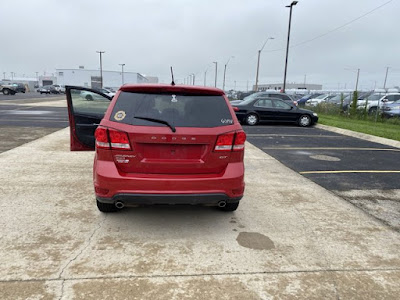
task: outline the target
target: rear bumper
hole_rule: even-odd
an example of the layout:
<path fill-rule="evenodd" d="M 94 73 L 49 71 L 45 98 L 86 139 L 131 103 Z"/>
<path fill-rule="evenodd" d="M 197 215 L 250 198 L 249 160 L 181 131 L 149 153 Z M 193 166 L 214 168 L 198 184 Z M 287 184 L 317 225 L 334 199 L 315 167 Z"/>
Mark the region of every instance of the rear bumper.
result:
<path fill-rule="evenodd" d="M 239 201 L 243 196 L 245 184 L 244 181 L 244 166 L 243 162 L 229 163 L 223 174 L 172 175 L 164 174 L 128 174 L 119 172 L 113 161 L 95 160 L 93 176 L 96 197 L 99 202 L 108 203 L 114 203 L 117 201 L 127 202 L 126 205 L 149 204 L 203 204 L 216 205 L 219 201 L 234 202 Z"/>
<path fill-rule="evenodd" d="M 219 202 L 224 201 L 227 203 L 236 203 L 241 200 L 242 196 L 233 198 L 229 198 L 226 194 L 118 194 L 110 198 L 96 197 L 97 200 L 102 203 L 114 204 L 117 202 L 122 202 L 125 206 L 148 205 L 162 204 L 177 205 L 181 204 L 202 205 L 218 205 Z"/>

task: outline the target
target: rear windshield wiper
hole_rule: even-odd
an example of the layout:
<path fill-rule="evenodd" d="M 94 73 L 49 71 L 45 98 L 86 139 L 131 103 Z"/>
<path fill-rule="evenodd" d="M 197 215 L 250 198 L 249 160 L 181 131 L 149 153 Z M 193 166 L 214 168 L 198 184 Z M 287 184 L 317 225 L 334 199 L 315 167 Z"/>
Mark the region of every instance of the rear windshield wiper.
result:
<path fill-rule="evenodd" d="M 153 118 L 137 116 L 133 117 L 136 119 L 140 119 L 149 121 L 159 123 L 164 124 L 171 128 L 172 132 L 176 132 L 176 131 L 175 127 L 171 125 L 171 124 L 164 120 Z"/>

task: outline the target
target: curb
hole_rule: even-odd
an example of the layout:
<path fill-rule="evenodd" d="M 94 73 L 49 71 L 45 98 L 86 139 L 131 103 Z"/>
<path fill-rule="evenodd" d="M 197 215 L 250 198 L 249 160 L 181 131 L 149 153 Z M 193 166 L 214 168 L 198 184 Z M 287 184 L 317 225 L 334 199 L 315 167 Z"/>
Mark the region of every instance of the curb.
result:
<path fill-rule="evenodd" d="M 400 148 L 400 141 L 397 141 L 381 137 L 379 137 L 363 133 L 361 133 L 345 129 L 329 126 L 320 124 L 316 124 L 315 127 L 321 129 L 337 133 L 344 135 L 353 137 L 358 138 L 364 140 L 373 142 L 398 148 Z"/>

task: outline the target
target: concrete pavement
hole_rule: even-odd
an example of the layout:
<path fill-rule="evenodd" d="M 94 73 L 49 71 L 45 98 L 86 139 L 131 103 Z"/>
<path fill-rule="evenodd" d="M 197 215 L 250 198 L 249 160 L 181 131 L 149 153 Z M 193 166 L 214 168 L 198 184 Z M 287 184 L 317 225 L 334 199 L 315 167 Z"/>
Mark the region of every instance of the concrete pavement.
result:
<path fill-rule="evenodd" d="M 365 214 L 352 205 L 286 167 L 251 144 L 246 144 L 246 193 L 238 210 L 234 213 L 225 213 L 209 207 L 150 207 L 127 209 L 115 214 L 100 214 L 95 205 L 92 183 L 93 152 L 69 152 L 69 129 L 67 128 L 0 154 L 0 183 L 0 225 L 2 229 L 0 252 L 2 263 L 0 270 L 0 299 L 257 299 L 397 299 L 400 292 L 400 234 Z"/>

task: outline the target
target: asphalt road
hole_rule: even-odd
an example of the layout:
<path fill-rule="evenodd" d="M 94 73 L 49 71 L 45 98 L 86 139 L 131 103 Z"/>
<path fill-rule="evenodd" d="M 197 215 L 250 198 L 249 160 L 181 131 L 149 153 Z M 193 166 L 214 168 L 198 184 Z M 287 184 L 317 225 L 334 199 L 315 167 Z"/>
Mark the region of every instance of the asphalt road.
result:
<path fill-rule="evenodd" d="M 400 231 L 400 149 L 347 136 L 312 127 L 304 128 L 293 126 L 258 126 L 254 127 L 244 126 L 248 141 L 285 165 L 310 180 L 342 197 L 395 229 Z"/>
<path fill-rule="evenodd" d="M 11 149 L 44 136 L 60 129 L 68 126 L 68 117 L 65 96 L 35 98 L 36 94 L 30 93 L 25 94 L 18 94 L 12 100 L 0 101 L 0 138 L 2 142 L 0 144 L 0 153 Z M 31 96 L 27 98 L 21 98 L 20 95 Z"/>
<path fill-rule="evenodd" d="M 4 94 L 0 93 L 0 102 L 4 100 L 11 100 L 30 99 L 34 99 L 32 98 L 41 99 L 49 99 L 56 98 L 61 96 L 63 95 L 57 94 L 41 94 L 37 92 L 29 92 L 25 93 L 18 93 L 14 95 L 2 95 Z"/>

